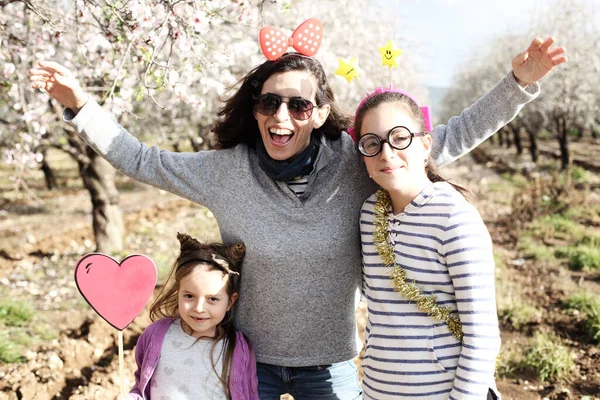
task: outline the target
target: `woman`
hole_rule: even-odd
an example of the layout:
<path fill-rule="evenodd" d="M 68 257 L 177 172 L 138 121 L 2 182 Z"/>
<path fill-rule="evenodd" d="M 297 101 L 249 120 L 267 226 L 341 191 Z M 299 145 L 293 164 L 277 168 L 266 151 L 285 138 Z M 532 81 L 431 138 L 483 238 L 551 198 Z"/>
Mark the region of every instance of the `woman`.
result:
<path fill-rule="evenodd" d="M 42 62 L 31 71 L 32 87 L 44 89 L 67 108 L 64 117 L 95 150 L 117 168 L 133 178 L 179 195 L 210 208 L 218 221 L 223 243 L 243 242 L 247 249 L 237 311 L 237 328 L 249 338 L 256 352 L 260 399 L 279 399 L 281 394 L 290 393 L 297 399 L 354 399 L 362 396 L 353 359 L 357 353 L 356 339 L 355 300 L 361 280 L 361 261 L 358 219 L 362 203 L 377 188 L 368 176 L 352 140 L 345 132 L 352 120 L 340 112 L 322 67 L 316 59 L 293 53 L 263 63 L 248 73 L 241 81 L 241 86 L 220 111 L 221 119 L 214 130 L 222 149 L 192 153 L 173 153 L 146 146 L 130 135 L 83 91 L 69 70 L 54 62 Z M 563 48 L 551 49 L 552 38 L 545 41 L 535 40 L 528 50 L 513 59 L 513 70 L 486 95 L 449 122 L 434 129 L 432 158 L 439 167 L 467 152 L 511 120 L 525 104 L 537 96 L 539 88 L 535 82 L 564 60 Z"/>

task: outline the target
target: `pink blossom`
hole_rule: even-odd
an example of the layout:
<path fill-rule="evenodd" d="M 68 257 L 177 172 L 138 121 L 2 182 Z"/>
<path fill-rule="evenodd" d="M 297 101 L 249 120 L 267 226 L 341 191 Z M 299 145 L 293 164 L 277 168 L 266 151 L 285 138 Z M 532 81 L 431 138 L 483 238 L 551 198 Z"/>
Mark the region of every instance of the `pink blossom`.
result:
<path fill-rule="evenodd" d="M 192 26 L 195 32 L 203 34 L 208 32 L 209 30 L 209 20 L 203 12 L 198 12 L 197 14 L 192 17 L 190 23 Z"/>
<path fill-rule="evenodd" d="M 8 76 L 14 73 L 16 69 L 15 65 L 12 63 L 6 63 L 4 66 L 3 70 L 3 74 L 5 78 L 6 78 L 10 77 Z"/>

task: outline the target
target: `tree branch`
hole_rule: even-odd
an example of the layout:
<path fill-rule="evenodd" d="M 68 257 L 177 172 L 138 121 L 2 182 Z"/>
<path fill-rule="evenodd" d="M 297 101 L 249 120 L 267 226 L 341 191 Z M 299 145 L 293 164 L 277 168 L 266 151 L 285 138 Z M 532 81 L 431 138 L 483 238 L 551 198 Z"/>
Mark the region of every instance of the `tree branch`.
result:
<path fill-rule="evenodd" d="M 8 5 L 9 4 L 20 1 L 18 0 L 0 0 L 0 8 L 2 8 Z"/>

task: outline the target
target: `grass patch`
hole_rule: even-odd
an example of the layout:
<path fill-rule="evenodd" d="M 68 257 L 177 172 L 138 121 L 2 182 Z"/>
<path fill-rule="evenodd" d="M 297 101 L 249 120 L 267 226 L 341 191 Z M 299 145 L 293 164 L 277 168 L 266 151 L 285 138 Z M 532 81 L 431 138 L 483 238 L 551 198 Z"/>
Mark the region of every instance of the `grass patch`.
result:
<path fill-rule="evenodd" d="M 139 187 L 135 180 L 129 179 L 121 181 L 115 179 L 117 188 L 120 192 L 131 191 L 135 190 Z"/>
<path fill-rule="evenodd" d="M 58 311 L 76 310 L 89 309 L 89 305 L 81 295 L 77 295 L 75 298 L 68 301 L 64 301 L 57 304 L 53 310 Z"/>
<path fill-rule="evenodd" d="M 554 133 L 546 129 L 541 129 L 537 134 L 538 140 L 542 141 L 545 140 L 549 140 L 554 138 Z"/>
<path fill-rule="evenodd" d="M 523 188 L 527 186 L 529 183 L 528 179 L 524 176 L 522 174 L 518 173 L 513 174 L 508 172 L 502 173 L 502 177 L 510 182 L 515 186 L 519 188 Z"/>
<path fill-rule="evenodd" d="M 561 344 L 560 338 L 551 334 L 541 333 L 538 332 L 533 338 L 529 346 L 525 352 L 524 362 L 525 366 L 534 370 L 541 381 L 550 381 L 554 382 L 559 381 L 567 381 L 572 374 L 575 366 L 573 356 L 573 352 Z"/>
<path fill-rule="evenodd" d="M 568 252 L 569 257 L 569 261 L 568 265 L 571 270 L 578 271 L 586 270 L 589 271 L 600 270 L 600 248 L 584 245 L 580 245 L 573 248 L 570 248 Z"/>
<path fill-rule="evenodd" d="M 35 338 L 30 334 L 32 333 L 22 329 L 11 332 L 12 342 L 16 344 L 22 348 L 28 348 L 35 342 Z"/>
<path fill-rule="evenodd" d="M 600 231 L 590 228 L 588 228 L 584 236 L 579 240 L 579 244 L 588 245 L 594 247 L 600 247 Z"/>
<path fill-rule="evenodd" d="M 32 326 L 32 332 L 41 340 L 45 342 L 49 342 L 58 338 L 60 333 L 55 329 L 46 323 L 36 324 Z"/>
<path fill-rule="evenodd" d="M 496 269 L 496 293 L 498 316 L 500 321 L 511 326 L 515 330 L 519 331 L 528 324 L 541 320 L 541 311 L 534 307 L 524 302 L 520 295 L 522 288 L 516 283 L 503 278 L 506 268 L 502 259 L 498 254 L 494 253 Z"/>
<path fill-rule="evenodd" d="M 491 192 L 504 192 L 506 189 L 506 185 L 502 182 L 492 182 L 488 184 L 488 190 Z"/>
<path fill-rule="evenodd" d="M 568 136 L 575 138 L 578 138 L 580 135 L 580 131 L 577 129 L 569 129 L 568 132 Z"/>
<path fill-rule="evenodd" d="M 583 168 L 579 166 L 572 166 L 571 171 L 570 169 L 571 178 L 574 183 L 586 183 L 588 180 L 588 171 Z"/>
<path fill-rule="evenodd" d="M 583 311 L 589 308 L 600 307 L 600 297 L 592 293 L 585 291 L 579 291 L 568 298 L 565 302 L 566 306 L 572 309 Z"/>
<path fill-rule="evenodd" d="M 528 259 L 543 260 L 547 260 L 551 261 L 556 259 L 555 257 L 554 250 L 550 247 L 534 239 L 530 236 L 524 235 L 519 241 L 517 246 L 518 250 L 523 251 L 523 257 Z"/>
<path fill-rule="evenodd" d="M 4 334 L 0 334 L 0 363 L 13 363 L 23 361 L 24 359 L 20 353 L 19 349 L 13 344 L 6 333 L 2 333 Z"/>
<path fill-rule="evenodd" d="M 7 326 L 23 326 L 30 322 L 34 315 L 34 309 L 28 304 L 23 302 L 3 300 L 0 304 L 0 322 Z"/>
<path fill-rule="evenodd" d="M 511 297 L 506 303 L 499 307 L 498 311 L 498 315 L 501 321 L 508 324 L 513 327 L 513 329 L 520 331 L 526 325 L 533 322 L 539 321 L 541 317 L 541 311 L 537 308 L 523 302 L 522 299 L 515 297 Z"/>
<path fill-rule="evenodd" d="M 563 214 L 565 217 L 574 220 L 584 220 L 591 219 L 592 215 L 590 208 L 585 206 L 570 206 Z"/>
<path fill-rule="evenodd" d="M 504 262 L 504 261 L 500 255 L 494 251 L 493 254 L 496 271 L 503 273 L 504 270 L 505 272 L 506 266 Z"/>
<path fill-rule="evenodd" d="M 557 214 L 542 216 L 534 220 L 527 230 L 521 235 L 517 246 L 525 258 L 540 260 L 553 261 L 557 259 L 566 259 L 569 269 L 576 271 L 591 271 L 600 270 L 600 230 L 587 226 L 573 218 L 573 213 L 565 213 L 565 215 Z M 555 243 L 555 246 L 544 244 L 546 243 Z M 579 209 L 576 213 L 581 214 Z"/>
<path fill-rule="evenodd" d="M 592 293 L 584 291 L 581 291 L 574 294 L 567 299 L 565 303 L 568 308 L 577 310 L 585 314 L 586 318 L 585 323 L 585 329 L 588 339 L 597 343 L 600 344 L 600 297 Z"/>
<path fill-rule="evenodd" d="M 554 256 L 557 258 L 569 258 L 571 248 L 567 246 L 559 246 L 554 249 Z"/>
<path fill-rule="evenodd" d="M 524 368 L 524 357 L 522 349 L 513 346 L 509 347 L 504 347 L 503 345 L 496 367 L 496 373 L 498 377 L 506 378 L 513 377 L 520 371 Z"/>
<path fill-rule="evenodd" d="M 572 240 L 576 237 L 582 237 L 583 235 L 584 227 L 576 222 L 559 214 L 553 214 L 544 216 L 535 220 L 531 226 L 531 231 L 538 237 L 544 238 L 545 237 L 553 237 L 562 240 Z"/>
<path fill-rule="evenodd" d="M 533 221 L 529 229 L 532 235 L 539 238 L 552 238 L 569 242 L 575 244 L 588 244 L 592 246 L 600 246 L 600 230 L 589 226 L 589 218 L 584 217 L 580 208 L 574 207 L 566 210 L 564 214 L 556 214 L 544 216 Z"/>
<path fill-rule="evenodd" d="M 562 185 L 579 184 L 586 184 L 589 180 L 589 176 L 587 171 L 583 168 L 579 166 L 573 166 L 567 171 L 561 171 L 557 176 L 557 182 Z"/>

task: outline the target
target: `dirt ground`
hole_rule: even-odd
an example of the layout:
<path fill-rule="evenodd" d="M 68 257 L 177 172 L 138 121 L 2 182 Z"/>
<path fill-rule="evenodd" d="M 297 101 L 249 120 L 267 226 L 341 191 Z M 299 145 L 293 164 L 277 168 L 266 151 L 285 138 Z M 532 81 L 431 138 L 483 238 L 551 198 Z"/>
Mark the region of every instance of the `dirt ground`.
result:
<path fill-rule="evenodd" d="M 114 399 L 119 392 L 119 375 L 116 331 L 94 313 L 81 298 L 73 279 L 73 269 L 79 257 L 93 250 L 89 199 L 86 193 L 73 187 L 51 193 L 39 191 L 41 201 L 4 192 L 0 220 L 0 296 L 27 301 L 36 310 L 35 329 L 24 330 L 24 334 L 34 338 L 24 351 L 25 362 L 0 365 L 0 399 L 72 399 Z M 543 319 L 521 333 L 503 326 L 503 343 L 522 343 L 536 330 L 556 330 L 576 353 L 577 370 L 572 381 L 558 384 L 543 383 L 531 376 L 499 380 L 498 384 L 504 399 L 600 399 L 600 350 L 593 344 L 578 340 L 581 322 L 558 307 L 562 294 L 557 283 L 563 280 L 574 280 L 600 295 L 600 275 L 583 275 L 562 270 L 542 270 L 522 259 L 507 239 L 506 229 L 501 222 L 512 210 L 505 193 L 487 189 L 502 179 L 492 167 L 475 163 L 469 156 L 442 170 L 444 174 L 475 191 L 478 198 L 475 202 L 492 234 L 497 252 L 507 264 L 506 278 L 520 283 L 527 289 L 526 298 L 545 313 Z M 125 241 L 126 254 L 141 253 L 150 256 L 164 273 L 177 251 L 176 232 L 187 232 L 199 238 L 218 239 L 217 226 L 209 211 L 172 195 L 128 181 L 128 189 L 121 192 L 121 203 L 125 216 L 127 234 Z M 138 337 L 150 320 L 143 313 L 125 331 L 125 387 L 131 387 L 135 367 L 132 350 Z M 366 317 L 365 308 L 363 304 L 356 314 L 363 336 Z"/>

